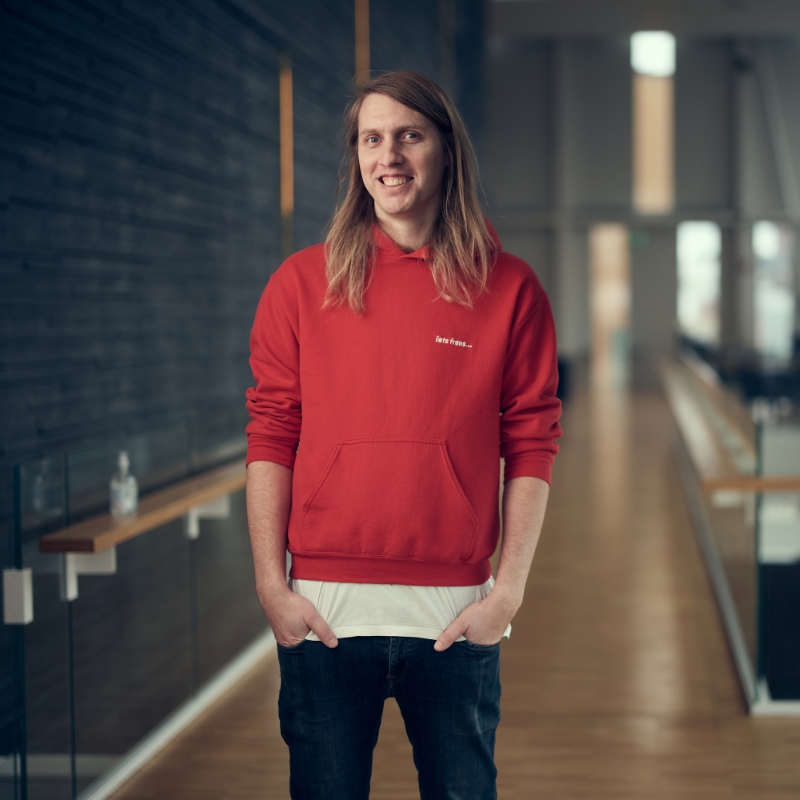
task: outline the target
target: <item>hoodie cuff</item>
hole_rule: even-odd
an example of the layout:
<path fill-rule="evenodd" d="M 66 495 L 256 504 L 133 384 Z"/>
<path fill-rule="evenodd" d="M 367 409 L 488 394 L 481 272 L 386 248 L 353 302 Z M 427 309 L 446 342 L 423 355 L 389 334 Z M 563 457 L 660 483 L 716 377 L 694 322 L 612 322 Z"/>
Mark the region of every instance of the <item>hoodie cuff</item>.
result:
<path fill-rule="evenodd" d="M 505 458 L 504 477 L 504 482 L 519 477 L 533 477 L 541 479 L 551 485 L 552 479 L 552 466 L 554 458 L 550 453 L 543 453 L 534 451 L 510 455 Z"/>
<path fill-rule="evenodd" d="M 248 442 L 246 458 L 246 466 L 255 461 L 268 461 L 276 463 L 293 470 L 296 456 L 295 450 L 289 445 L 268 440 L 252 441 Z"/>

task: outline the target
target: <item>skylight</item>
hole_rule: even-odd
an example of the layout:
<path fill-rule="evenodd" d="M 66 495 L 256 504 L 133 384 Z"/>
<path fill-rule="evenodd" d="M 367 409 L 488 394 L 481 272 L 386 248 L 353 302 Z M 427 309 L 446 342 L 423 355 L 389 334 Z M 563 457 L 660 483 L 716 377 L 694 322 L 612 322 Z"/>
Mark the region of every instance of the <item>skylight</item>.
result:
<path fill-rule="evenodd" d="M 636 73 L 660 77 L 667 77 L 673 75 L 675 71 L 675 38 L 672 34 L 662 31 L 643 31 L 632 34 L 631 39 L 631 66 Z"/>

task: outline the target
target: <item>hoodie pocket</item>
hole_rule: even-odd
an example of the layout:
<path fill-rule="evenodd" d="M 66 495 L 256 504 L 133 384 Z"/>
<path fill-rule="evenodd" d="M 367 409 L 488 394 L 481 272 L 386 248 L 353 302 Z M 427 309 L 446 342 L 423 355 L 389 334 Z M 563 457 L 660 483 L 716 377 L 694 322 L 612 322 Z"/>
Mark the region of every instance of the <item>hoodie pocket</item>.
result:
<path fill-rule="evenodd" d="M 384 441 L 356 440 L 337 445 L 319 481 L 304 505 L 302 553 L 311 554 L 329 554 L 440 561 L 464 560 L 470 555 L 478 519 L 458 482 L 444 441 L 390 440 Z"/>

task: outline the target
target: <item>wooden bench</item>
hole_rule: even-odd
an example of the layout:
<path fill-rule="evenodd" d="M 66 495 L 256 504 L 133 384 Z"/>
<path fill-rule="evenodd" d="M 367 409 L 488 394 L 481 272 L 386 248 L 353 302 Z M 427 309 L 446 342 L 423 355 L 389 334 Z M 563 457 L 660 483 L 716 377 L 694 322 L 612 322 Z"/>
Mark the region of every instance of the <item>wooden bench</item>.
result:
<path fill-rule="evenodd" d="M 246 473 L 244 459 L 182 480 L 163 489 L 151 493 L 141 498 L 135 515 L 114 518 L 110 513 L 95 516 L 40 538 L 38 547 L 42 553 L 98 553 L 189 514 L 196 509 L 226 497 L 244 488 Z"/>
<path fill-rule="evenodd" d="M 702 489 L 710 493 L 727 490 L 749 492 L 777 492 L 800 491 L 800 476 L 760 476 L 755 473 L 755 427 L 746 410 L 734 395 L 722 385 L 713 370 L 698 359 L 687 358 L 664 360 L 659 369 L 664 391 Z M 712 422 L 709 412 L 719 415 L 731 437 L 735 440 L 736 450 L 745 454 L 753 464 L 749 470 L 743 470 L 737 461 L 735 453 Z"/>

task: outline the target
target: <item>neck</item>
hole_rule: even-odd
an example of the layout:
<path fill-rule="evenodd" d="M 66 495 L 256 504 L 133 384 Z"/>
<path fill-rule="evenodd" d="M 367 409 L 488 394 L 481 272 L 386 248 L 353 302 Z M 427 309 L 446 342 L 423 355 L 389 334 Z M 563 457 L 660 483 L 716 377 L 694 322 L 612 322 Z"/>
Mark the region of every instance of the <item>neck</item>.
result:
<path fill-rule="evenodd" d="M 376 208 L 376 215 L 378 223 L 383 232 L 397 244 L 400 249 L 407 253 L 414 252 L 420 249 L 429 243 L 433 233 L 436 221 L 436 213 L 428 214 L 408 219 L 399 219 L 392 217 L 386 217 Z"/>

